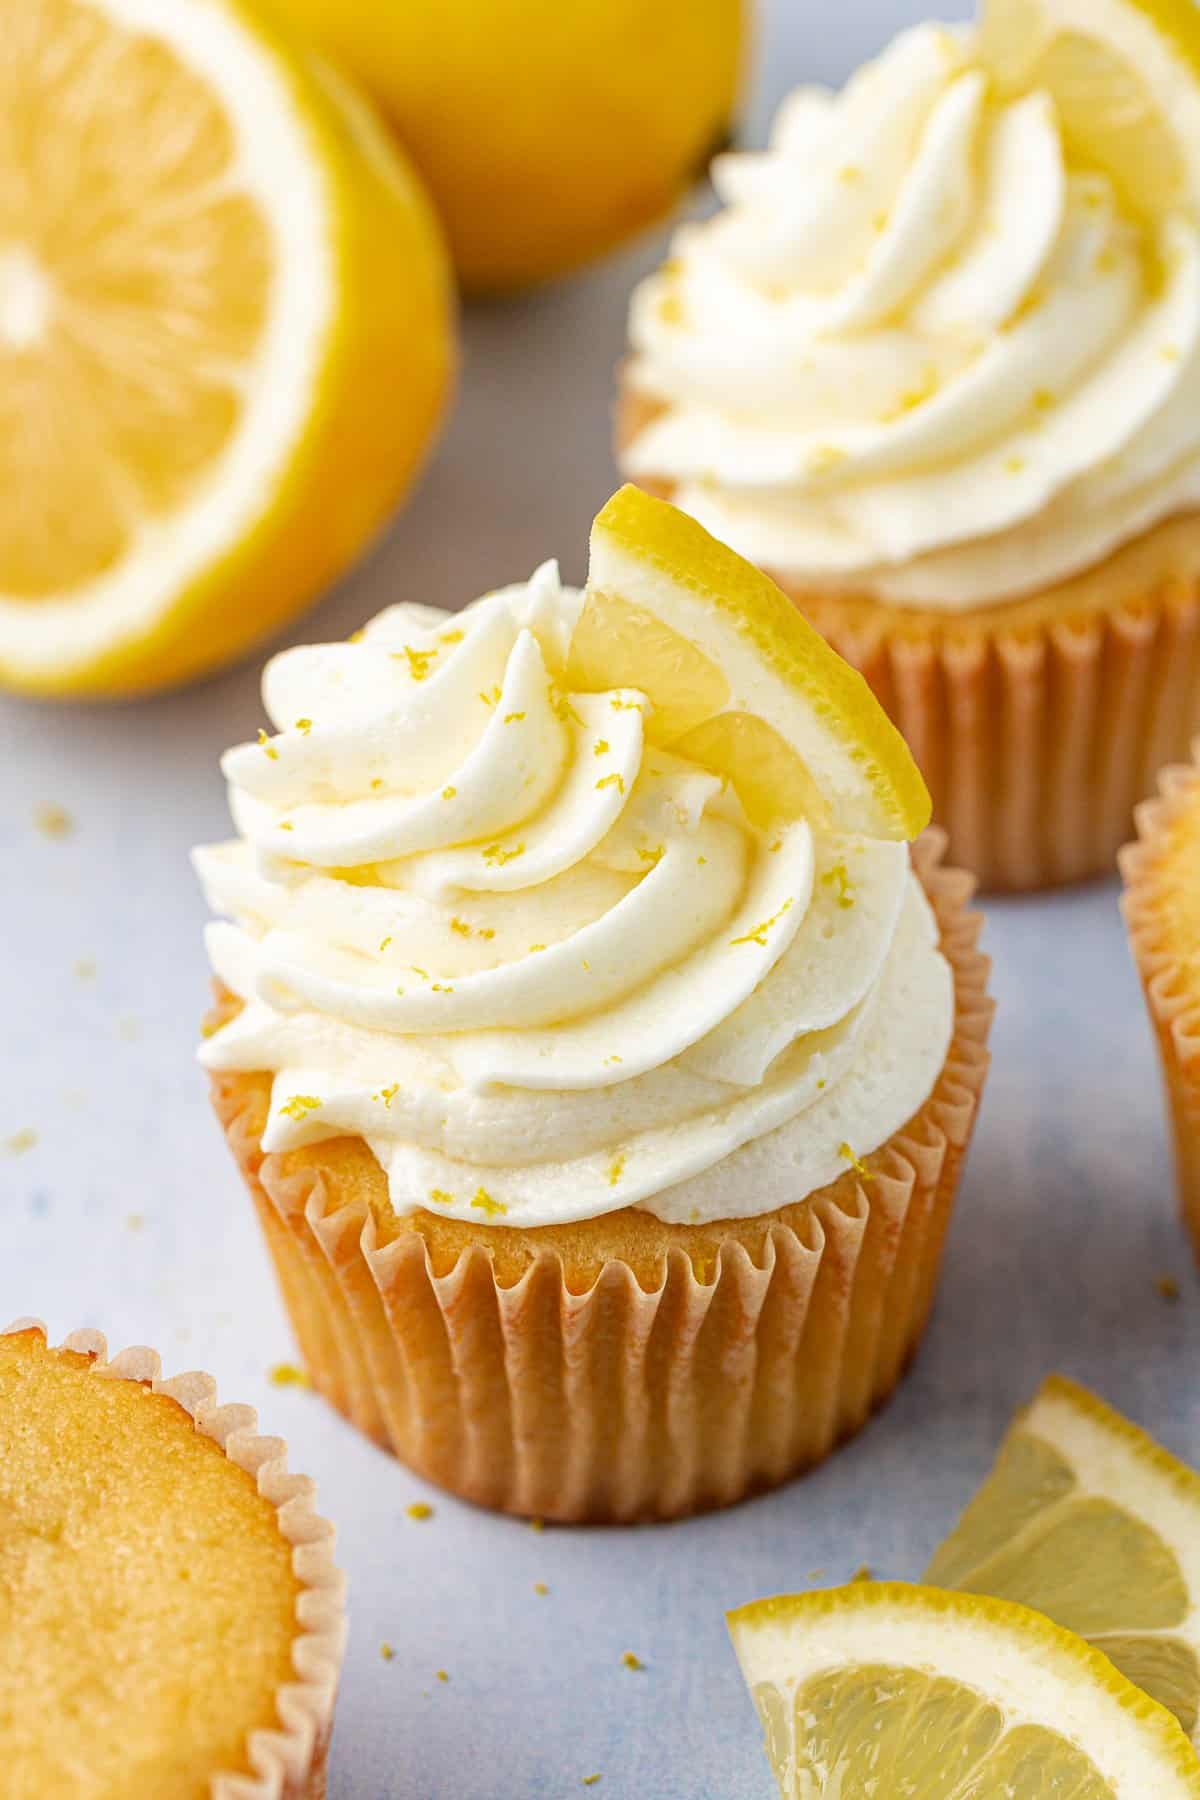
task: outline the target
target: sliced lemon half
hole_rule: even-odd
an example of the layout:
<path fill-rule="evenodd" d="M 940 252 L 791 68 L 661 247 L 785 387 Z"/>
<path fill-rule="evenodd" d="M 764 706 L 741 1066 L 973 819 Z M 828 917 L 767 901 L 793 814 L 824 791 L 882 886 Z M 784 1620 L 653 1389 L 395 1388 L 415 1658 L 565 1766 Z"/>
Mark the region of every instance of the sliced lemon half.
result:
<path fill-rule="evenodd" d="M 1137 1689 L 1091 1646 L 1030 1610 L 1007 1602 L 896 1584 L 861 1583 L 840 1589 L 762 1600 L 727 1615 L 733 1643 L 763 1725 L 768 1755 L 785 1800 L 905 1800 L 1150 1800 L 1200 1796 L 1200 1763 L 1173 1716 Z"/>
<path fill-rule="evenodd" d="M 449 275 L 438 228 L 423 190 L 359 97 L 235 0 L 26 0 L 4 9 L 0 85 L 0 684 L 47 694 L 131 694 L 216 667 L 283 622 L 343 569 L 388 515 L 427 446 L 447 389 L 453 341 Z"/>
<path fill-rule="evenodd" d="M 627 484 L 607 503 L 592 525 L 587 596 L 570 645 L 567 681 L 572 690 L 640 689 L 653 705 L 646 732 L 650 740 L 731 780 L 752 820 L 764 824 L 805 816 L 846 831 L 893 839 L 914 838 L 930 818 L 930 798 L 909 750 L 862 678 L 829 647 L 772 581 L 679 510 Z"/>
<path fill-rule="evenodd" d="M 1194 1738 L 1200 1713 L 1200 1477 L 1080 1385 L 1053 1376 L 1011 1426 L 992 1472 L 930 1564 L 925 1579 L 937 1585 L 1012 1599 L 1031 1606 L 1093 1642 L 1134 1682 L 1173 1712 Z"/>
<path fill-rule="evenodd" d="M 978 51 L 1003 94 L 1044 90 L 1054 99 L 1068 152 L 1080 165 L 1105 171 L 1131 210 L 1154 219 L 1175 208 L 1200 204 L 1200 13 L 1193 0 L 984 0 Z"/>

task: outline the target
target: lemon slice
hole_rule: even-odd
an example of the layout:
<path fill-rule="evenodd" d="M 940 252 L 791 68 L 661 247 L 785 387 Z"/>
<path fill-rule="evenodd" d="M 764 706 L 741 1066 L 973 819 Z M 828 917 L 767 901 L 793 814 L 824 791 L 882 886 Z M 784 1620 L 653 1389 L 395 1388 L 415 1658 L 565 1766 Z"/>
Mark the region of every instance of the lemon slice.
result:
<path fill-rule="evenodd" d="M 573 692 L 637 688 L 652 702 L 647 738 L 732 781 L 750 817 L 762 825 L 805 816 L 840 830 L 893 839 L 912 838 L 929 822 L 930 799 L 910 752 L 861 677 L 831 650 L 772 581 L 677 509 L 627 484 L 608 503 L 593 522 L 587 595 L 570 646 L 567 681 Z"/>
<path fill-rule="evenodd" d="M 6 10 L 0 73 L 0 683 L 38 693 L 133 693 L 217 666 L 286 619 L 342 569 L 387 516 L 427 445 L 447 388 L 452 348 L 451 302 L 441 237 L 422 189 L 355 93 L 229 0 L 34 0 Z"/>
<path fill-rule="evenodd" d="M 1061 1377 L 1051 1377 L 1008 1431 L 991 1474 L 934 1557 L 925 1576 L 930 1583 L 1021 1601 L 1090 1640 L 1139 1686 L 1174 1712 L 1190 1736 L 1196 1734 L 1200 1701 L 1200 1477 L 1088 1391 Z"/>
<path fill-rule="evenodd" d="M 733 1643 L 765 1731 L 767 1752 L 785 1800 L 904 1800 L 1150 1800 L 1200 1795 L 1200 1763 L 1174 1718 L 1125 1679 L 1100 1653 L 1031 1610 L 1005 1602 L 897 1584 L 862 1583 L 839 1589 L 763 1600 L 727 1615 Z"/>
<path fill-rule="evenodd" d="M 1079 165 L 1107 172 L 1128 207 L 1152 220 L 1177 207 L 1200 204 L 1200 13 L 1192 0 L 986 0 L 979 32 L 979 54 L 1004 95 L 1043 89 L 1054 99 L 1068 153 Z"/>

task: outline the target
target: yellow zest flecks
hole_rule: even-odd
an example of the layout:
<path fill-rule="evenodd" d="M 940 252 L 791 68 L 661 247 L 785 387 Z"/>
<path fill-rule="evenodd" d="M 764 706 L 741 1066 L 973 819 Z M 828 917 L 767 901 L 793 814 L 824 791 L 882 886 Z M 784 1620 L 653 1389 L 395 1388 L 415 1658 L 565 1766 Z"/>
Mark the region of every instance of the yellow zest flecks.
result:
<path fill-rule="evenodd" d="M 611 1162 L 608 1171 L 608 1185 L 613 1186 L 618 1184 L 624 1172 L 626 1164 L 626 1158 L 624 1154 L 618 1154 Z"/>
<path fill-rule="evenodd" d="M 416 1501 L 408 1505 L 405 1510 L 407 1518 L 417 1522 L 423 1522 L 433 1516 L 434 1508 L 429 1504 L 422 1501 Z"/>
<path fill-rule="evenodd" d="M 876 234 L 882 234 L 886 229 L 888 222 L 888 215 L 887 210 L 876 210 L 872 217 L 872 227 Z"/>
<path fill-rule="evenodd" d="M 450 922 L 450 930 L 463 937 L 470 937 L 472 934 L 472 928 L 467 922 L 458 917 L 453 917 Z"/>
<path fill-rule="evenodd" d="M 1161 347 L 1159 354 L 1164 361 L 1171 362 L 1176 362 L 1180 360 L 1181 353 L 1179 347 L 1173 344 L 1166 344 Z"/>
<path fill-rule="evenodd" d="M 484 861 L 495 866 L 501 866 L 525 854 L 526 844 L 522 842 L 516 846 L 508 847 L 498 843 L 487 846 L 482 852 Z"/>
<path fill-rule="evenodd" d="M 307 736 L 311 731 L 313 726 L 313 722 L 311 718 L 304 717 L 298 718 L 295 722 L 295 729 L 303 734 Z"/>
<path fill-rule="evenodd" d="M 605 1066 L 613 1066 L 620 1065 L 623 1061 L 623 1057 L 615 1053 L 603 1059 Z"/>
<path fill-rule="evenodd" d="M 34 1148 L 38 1141 L 38 1134 L 34 1129 L 26 1127 L 18 1130 L 7 1137 L 4 1141 L 3 1147 L 8 1154 L 15 1155 L 23 1154 Z"/>
<path fill-rule="evenodd" d="M 638 858 L 651 867 L 656 866 L 664 854 L 664 846 L 660 845 L 651 848 L 639 848 L 637 852 Z"/>
<path fill-rule="evenodd" d="M 602 790 L 612 786 L 616 786 L 620 795 L 624 796 L 625 786 L 623 778 L 619 772 L 614 771 L 596 781 L 595 786 L 596 790 Z"/>
<path fill-rule="evenodd" d="M 382 788 L 384 784 L 382 778 L 373 778 L 370 783 L 370 787 L 372 791 L 377 791 Z"/>
<path fill-rule="evenodd" d="M 429 675 L 431 663 L 436 659 L 437 650 L 419 651 L 406 645 L 402 647 L 401 651 L 392 653 L 394 660 L 406 660 L 411 679 L 416 682 L 424 681 Z"/>
<path fill-rule="evenodd" d="M 317 1097 L 309 1095 L 295 1095 L 287 1103 L 280 1108 L 281 1114 L 299 1122 L 308 1114 L 320 1108 L 321 1100 Z"/>
<path fill-rule="evenodd" d="M 311 1379 L 306 1370 L 295 1364 L 288 1362 L 280 1362 L 271 1366 L 268 1372 L 268 1379 L 274 1387 L 291 1387 L 312 1388 Z"/>
<path fill-rule="evenodd" d="M 533 1591 L 538 1595 L 543 1597 L 548 1595 L 550 1591 L 549 1587 L 545 1582 L 540 1581 L 533 1583 Z"/>
<path fill-rule="evenodd" d="M 455 1197 L 453 1193 L 436 1188 L 430 1191 L 430 1199 L 434 1204 L 445 1206 L 453 1204 Z"/>
<path fill-rule="evenodd" d="M 446 645 L 454 645 L 463 641 L 464 635 L 463 630 L 455 628 L 439 634 L 439 643 Z"/>
<path fill-rule="evenodd" d="M 572 723 L 578 726 L 582 726 L 582 719 L 566 694 L 555 682 L 551 682 L 548 689 L 548 698 L 551 709 L 562 724 Z"/>
<path fill-rule="evenodd" d="M 844 164 L 837 171 L 838 180 L 844 184 L 852 185 L 861 181 L 863 177 L 863 171 L 860 165 L 854 164 Z"/>
<path fill-rule="evenodd" d="M 838 1153 L 863 1181 L 870 1181 L 872 1177 L 871 1172 L 862 1159 L 858 1156 L 847 1142 L 842 1142 L 838 1148 Z"/>
<path fill-rule="evenodd" d="M 610 745 L 607 739 L 602 738 L 597 740 L 593 746 L 593 755 L 600 756 L 610 753 Z"/>
<path fill-rule="evenodd" d="M 278 750 L 270 741 L 265 730 L 260 728 L 257 734 L 257 742 L 269 759 L 278 760 Z"/>
<path fill-rule="evenodd" d="M 480 1186 L 469 1204 L 474 1209 L 479 1210 L 489 1217 L 498 1216 L 506 1214 L 508 1209 L 504 1203 L 496 1201 L 484 1187 Z"/>
<path fill-rule="evenodd" d="M 507 725 L 515 722 L 519 722 L 525 719 L 526 715 L 525 711 L 514 711 L 504 716 L 503 723 Z"/>
<path fill-rule="evenodd" d="M 358 644 L 365 640 L 365 628 L 359 628 L 349 635 L 347 642 L 351 644 Z"/>
<path fill-rule="evenodd" d="M 1056 403 L 1056 396 L 1053 391 L 1047 388 L 1040 388 L 1034 391 L 1032 403 L 1034 410 L 1039 413 L 1048 412 Z"/>
<path fill-rule="evenodd" d="M 588 1775 L 581 1778 L 581 1784 L 586 1787 L 591 1787 L 599 1783 L 602 1778 L 601 1773 L 597 1772 Z"/>
<path fill-rule="evenodd" d="M 660 320 L 665 324 L 671 326 L 680 326 L 684 323 L 686 315 L 683 299 L 677 291 L 670 291 L 660 296 L 657 303 L 657 309 Z"/>
<path fill-rule="evenodd" d="M 938 371 L 935 365 L 927 365 L 923 371 L 920 380 L 911 387 L 903 391 L 895 402 L 881 417 L 881 423 L 890 423 L 906 416 L 921 407 L 937 394 L 940 384 Z"/>
<path fill-rule="evenodd" d="M 399 1083 L 394 1083 L 375 1092 L 372 1097 L 374 1101 L 390 1107 L 398 1091 Z"/>
<path fill-rule="evenodd" d="M 452 994 L 454 990 L 452 985 L 437 982 L 433 982 L 431 986 L 431 991 L 435 993 Z"/>
<path fill-rule="evenodd" d="M 545 943 L 536 943 L 529 946 L 529 954 L 539 953 L 545 951 L 546 947 Z"/>
<path fill-rule="evenodd" d="M 443 1669 L 437 1669 L 436 1676 L 437 1680 L 442 1683 L 448 1683 L 450 1679 L 448 1672 Z"/>
<path fill-rule="evenodd" d="M 480 690 L 479 698 L 486 707 L 493 708 L 498 704 L 501 698 L 501 690 L 500 686 L 494 686 L 490 691 Z"/>
<path fill-rule="evenodd" d="M 279 820 L 277 828 L 281 831 L 285 831 L 290 832 L 294 831 L 294 825 L 292 821 L 288 820 Z"/>
<path fill-rule="evenodd" d="M 790 909 L 793 904 L 793 898 L 789 896 L 771 917 L 757 925 L 748 932 L 730 941 L 732 947 L 746 943 L 753 943 L 766 948 L 768 932 Z"/>
<path fill-rule="evenodd" d="M 622 1656 L 622 1666 L 632 1671 L 643 1671 L 646 1665 L 631 1651 L 626 1651 Z"/>
<path fill-rule="evenodd" d="M 610 708 L 617 712 L 629 710 L 640 712 L 644 710 L 642 701 L 627 701 L 613 695 L 610 699 Z"/>
<path fill-rule="evenodd" d="M 420 967 L 415 965 L 409 965 L 411 972 L 418 976 L 419 979 L 428 982 L 430 977 L 427 971 Z"/>
<path fill-rule="evenodd" d="M 387 1640 L 380 1643 L 380 1655 L 382 1660 L 389 1662 L 394 1659 L 395 1653 L 393 1646 Z"/>
<path fill-rule="evenodd" d="M 450 800 L 456 797 L 457 789 L 453 786 L 448 785 L 444 787 L 441 793 L 442 800 Z"/>
<path fill-rule="evenodd" d="M 707 858 L 703 855 L 697 855 L 697 866 L 704 866 L 707 862 Z"/>
<path fill-rule="evenodd" d="M 384 953 L 393 941 L 393 937 L 389 934 L 380 940 L 378 948 L 380 953 Z"/>
<path fill-rule="evenodd" d="M 1018 455 L 1012 455 L 1005 459 L 1004 468 L 1006 473 L 1015 474 L 1022 473 L 1027 466 L 1026 458 Z"/>
<path fill-rule="evenodd" d="M 846 910 L 854 905 L 853 889 L 849 873 L 844 862 L 839 861 L 822 874 L 821 881 L 823 885 L 835 888 L 837 905 Z"/>

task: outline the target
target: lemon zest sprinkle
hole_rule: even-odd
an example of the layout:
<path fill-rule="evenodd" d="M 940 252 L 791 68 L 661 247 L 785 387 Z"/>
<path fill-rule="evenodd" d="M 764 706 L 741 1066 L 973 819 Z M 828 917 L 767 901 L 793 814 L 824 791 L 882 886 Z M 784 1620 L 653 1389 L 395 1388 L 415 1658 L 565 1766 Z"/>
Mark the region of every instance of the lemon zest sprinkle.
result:
<path fill-rule="evenodd" d="M 839 908 L 848 909 L 854 905 L 853 890 L 849 873 L 844 862 L 839 861 L 822 874 L 821 881 L 823 885 L 837 887 L 836 900 Z"/>
<path fill-rule="evenodd" d="M 270 760 L 278 760 L 278 750 L 270 741 L 265 730 L 260 728 L 257 735 L 258 744 Z"/>
<path fill-rule="evenodd" d="M 394 1083 L 389 1086 L 383 1087 L 373 1095 L 373 1099 L 389 1107 L 398 1091 L 399 1083 Z"/>
<path fill-rule="evenodd" d="M 623 796 L 625 792 L 625 785 L 623 777 L 619 772 L 613 771 L 597 780 L 594 787 L 597 791 L 615 786 L 618 790 L 619 794 Z"/>
<path fill-rule="evenodd" d="M 524 720 L 527 717 L 525 711 L 514 711 L 504 716 L 503 724 L 507 724 Z"/>
<path fill-rule="evenodd" d="M 862 1180 L 869 1182 L 872 1178 L 872 1174 L 863 1161 L 854 1151 L 848 1142 L 842 1142 L 838 1148 L 838 1153 Z"/>
<path fill-rule="evenodd" d="M 439 636 L 439 642 L 443 644 L 452 645 L 457 644 L 463 641 L 464 635 L 462 630 L 458 628 L 441 633 Z"/>
<path fill-rule="evenodd" d="M 286 831 L 290 832 L 294 831 L 294 823 L 289 820 L 280 820 L 278 823 L 278 829 L 281 831 Z"/>
<path fill-rule="evenodd" d="M 393 937 L 389 934 L 382 939 L 379 944 L 379 953 L 384 953 L 393 941 Z"/>
<path fill-rule="evenodd" d="M 406 659 L 410 676 L 416 682 L 424 681 L 429 676 L 429 665 L 437 657 L 437 650 L 419 651 L 405 645 L 400 651 L 391 653 L 394 660 Z"/>
<path fill-rule="evenodd" d="M 600 738 L 593 744 L 593 755 L 600 756 L 609 753 L 610 749 L 610 745 L 607 739 Z"/>
<path fill-rule="evenodd" d="M 268 1378 L 272 1385 L 278 1387 L 292 1387 L 311 1388 L 312 1384 L 310 1376 L 304 1368 L 289 1362 L 280 1362 L 271 1366 L 268 1372 Z"/>
<path fill-rule="evenodd" d="M 484 861 L 490 864 L 501 866 L 525 854 L 526 844 L 522 842 L 513 848 L 506 848 L 500 842 L 487 846 L 482 853 Z"/>
<path fill-rule="evenodd" d="M 321 1107 L 321 1100 L 316 1096 L 296 1094 L 287 1103 L 280 1108 L 281 1114 L 299 1122 L 309 1113 Z"/>
<path fill-rule="evenodd" d="M 652 866 L 656 866 L 664 854 L 664 846 L 660 844 L 652 848 L 638 848 L 637 853 L 640 860 Z"/>
<path fill-rule="evenodd" d="M 529 946 L 529 953 L 531 954 L 545 951 L 547 946 L 543 943 L 537 943 Z"/>
<path fill-rule="evenodd" d="M 610 1164 L 608 1171 L 608 1184 L 613 1187 L 619 1182 L 624 1172 L 626 1164 L 626 1158 L 623 1153 L 617 1155 Z"/>
<path fill-rule="evenodd" d="M 430 1191 L 430 1198 L 435 1204 L 442 1205 L 448 1205 L 454 1202 L 454 1193 L 435 1188 Z"/>
<path fill-rule="evenodd" d="M 731 946 L 754 942 L 761 947 L 766 947 L 767 938 L 766 934 L 791 907 L 794 899 L 789 896 L 773 915 L 744 934 L 731 940 Z"/>
<path fill-rule="evenodd" d="M 423 1501 L 416 1501 L 409 1504 L 405 1509 L 407 1518 L 419 1522 L 425 1521 L 434 1515 L 434 1509 L 430 1504 Z"/>
<path fill-rule="evenodd" d="M 387 1640 L 380 1643 L 380 1657 L 386 1662 L 393 1660 L 395 1653 L 393 1646 Z"/>
<path fill-rule="evenodd" d="M 295 720 L 295 728 L 306 736 L 311 732 L 313 725 L 312 719 L 307 717 L 302 717 Z"/>
<path fill-rule="evenodd" d="M 506 1214 L 508 1210 L 506 1204 L 496 1201 L 484 1187 L 480 1186 L 470 1203 L 471 1207 L 481 1211 L 487 1216 L 492 1217 Z"/>
<path fill-rule="evenodd" d="M 613 711 L 621 711 L 632 710 L 639 712 L 643 712 L 643 701 L 624 701 L 617 696 L 610 696 L 610 706 Z"/>
<path fill-rule="evenodd" d="M 483 704 L 492 709 L 498 704 L 501 697 L 501 690 L 499 686 L 494 686 L 490 693 L 480 689 L 479 697 Z"/>
<path fill-rule="evenodd" d="M 444 800 L 450 800 L 456 797 L 457 793 L 457 788 L 451 785 L 447 785 L 442 789 L 441 798 Z"/>
<path fill-rule="evenodd" d="M 452 994 L 454 990 L 451 985 L 435 982 L 431 985 L 431 992 L 438 993 Z"/>

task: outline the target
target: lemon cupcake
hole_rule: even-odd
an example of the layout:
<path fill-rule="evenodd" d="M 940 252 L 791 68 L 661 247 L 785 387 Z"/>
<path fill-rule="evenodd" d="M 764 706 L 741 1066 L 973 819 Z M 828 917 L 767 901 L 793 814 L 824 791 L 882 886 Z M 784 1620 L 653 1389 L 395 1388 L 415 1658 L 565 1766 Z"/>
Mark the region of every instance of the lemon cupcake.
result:
<path fill-rule="evenodd" d="M 1159 766 L 1184 752 L 1200 713 L 1200 14 L 1132 0 L 990 0 L 978 29 L 910 29 L 838 94 L 802 88 L 783 106 L 767 153 L 719 158 L 713 176 L 725 209 L 679 234 L 671 260 L 636 291 L 617 422 L 623 472 L 676 502 L 775 577 L 829 641 L 864 673 L 914 751 L 955 856 L 991 887 L 1017 889 L 1074 880 L 1108 869 Z"/>
<path fill-rule="evenodd" d="M 325 1763 L 344 1638 L 343 1583 L 332 1562 L 332 1529 L 314 1513 L 312 1482 L 288 1472 L 283 1443 L 257 1435 L 255 1413 L 246 1406 L 218 1406 L 212 1379 L 195 1373 L 163 1381 L 155 1353 L 132 1348 L 109 1361 L 101 1334 L 82 1330 L 52 1349 L 40 1324 L 23 1320 L 0 1333 L 0 1756 L 6 1800 L 69 1794 L 83 1800 L 318 1800 L 325 1792 Z"/>
<path fill-rule="evenodd" d="M 928 818 L 928 798 L 904 745 L 861 679 L 832 653 L 773 584 L 673 508 L 627 487 L 595 521 L 588 589 L 565 589 L 553 565 L 452 615 L 409 603 L 387 609 L 352 643 L 286 651 L 267 666 L 263 694 L 274 732 L 225 756 L 239 841 L 196 853 L 217 923 L 208 930 L 220 1001 L 203 1049 L 219 1114 L 255 1201 L 314 1382 L 357 1423 L 429 1478 L 486 1505 L 566 1520 L 665 1517 L 731 1501 L 819 1459 L 890 1391 L 920 1337 L 984 1076 L 989 1008 L 967 878 L 942 870 L 937 840 L 906 844 Z"/>
<path fill-rule="evenodd" d="M 1177 1182 L 1182 1213 L 1200 1259 L 1200 983 L 1200 774 L 1198 742 L 1191 763 L 1166 769 L 1159 778 L 1160 795 L 1136 809 L 1137 840 L 1121 851 L 1120 864 L 1125 884 L 1123 906 L 1129 937 L 1159 1049 L 1174 1139 Z"/>

